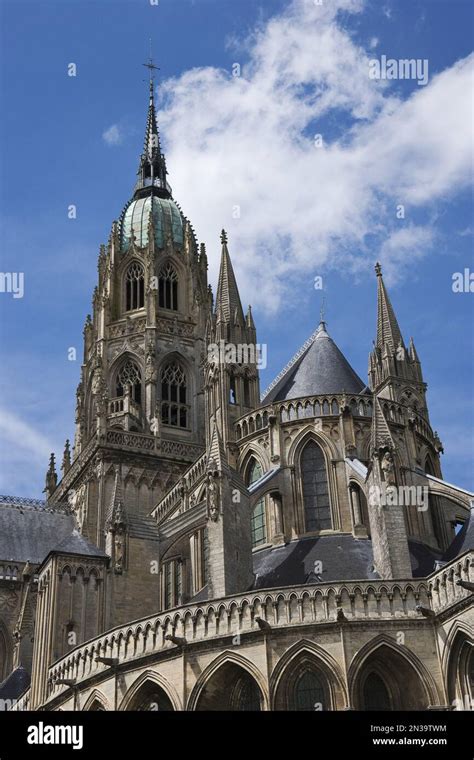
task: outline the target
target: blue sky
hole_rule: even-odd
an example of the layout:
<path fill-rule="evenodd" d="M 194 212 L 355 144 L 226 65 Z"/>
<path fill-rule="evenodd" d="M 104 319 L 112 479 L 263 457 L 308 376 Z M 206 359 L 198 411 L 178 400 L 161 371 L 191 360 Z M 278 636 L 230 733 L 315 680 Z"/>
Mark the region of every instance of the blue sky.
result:
<path fill-rule="evenodd" d="M 82 329 L 95 283 L 97 252 L 132 191 L 143 135 L 147 101 L 146 71 L 141 65 L 149 55 L 149 36 L 160 71 L 158 96 L 160 126 L 174 195 L 209 250 L 211 282 L 215 284 L 219 255 L 219 232 L 225 226 L 244 305 L 252 303 L 260 341 L 268 343 L 268 367 L 262 374 L 262 390 L 316 327 L 322 296 L 314 287 L 314 276 L 323 276 L 328 330 L 361 377 L 366 378 L 368 353 L 375 335 L 376 287 L 373 264 L 381 258 L 392 300 L 406 341 L 413 334 L 427 383 L 431 422 L 446 447 L 442 462 L 445 479 L 474 490 L 473 449 L 473 293 L 452 293 L 452 273 L 474 268 L 472 253 L 472 93 L 472 3 L 449 0 L 378 2 L 335 0 L 318 9 L 312 0 L 160 0 L 156 6 L 144 1 L 1 2 L 1 272 L 25 272 L 25 292 L 22 300 L 0 292 L 0 456 L 0 492 L 35 497 L 41 496 L 49 451 L 54 450 L 60 462 L 65 437 L 73 438 L 74 403 L 82 353 Z M 425 88 L 413 80 L 369 81 L 366 62 L 379 57 L 428 59 L 429 81 Z M 68 204 L 77 206 L 77 220 L 67 219 Z M 67 64 L 77 64 L 77 77 L 67 77 Z M 68 347 L 77 348 L 77 362 L 68 361 Z M 324 148 L 315 148 L 314 135 L 322 134 Z M 396 205 L 404 204 L 405 218 L 396 218 Z M 240 77 L 231 76 L 235 62 L 241 66 Z"/>

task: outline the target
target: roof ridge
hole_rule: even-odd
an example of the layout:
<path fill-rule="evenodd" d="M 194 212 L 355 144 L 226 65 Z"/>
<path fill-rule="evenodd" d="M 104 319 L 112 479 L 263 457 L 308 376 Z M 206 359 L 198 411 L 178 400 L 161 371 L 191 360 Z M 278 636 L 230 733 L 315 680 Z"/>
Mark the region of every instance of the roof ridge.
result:
<path fill-rule="evenodd" d="M 297 361 L 307 350 L 315 340 L 320 329 L 320 323 L 318 327 L 305 342 L 270 384 L 261 395 L 261 402 L 268 394 L 294 365 Z"/>

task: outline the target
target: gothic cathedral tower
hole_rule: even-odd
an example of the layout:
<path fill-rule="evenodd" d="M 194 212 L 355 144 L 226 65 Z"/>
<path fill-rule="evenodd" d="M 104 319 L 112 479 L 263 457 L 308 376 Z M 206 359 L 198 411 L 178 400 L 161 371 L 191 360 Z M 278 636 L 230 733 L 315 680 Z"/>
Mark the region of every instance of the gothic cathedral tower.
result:
<path fill-rule="evenodd" d="M 80 533 L 111 556 L 117 590 L 107 623 L 118 623 L 123 616 L 133 617 L 133 610 L 120 611 L 120 600 L 126 593 L 127 575 L 141 564 L 157 562 L 158 540 L 148 515 L 155 504 L 179 478 L 182 472 L 203 452 L 205 442 L 203 368 L 206 328 L 212 307 L 207 281 L 207 256 L 203 245 L 199 251 L 193 229 L 172 197 L 158 131 L 154 100 L 154 84 L 151 78 L 144 148 L 140 159 L 133 196 L 125 206 L 118 222 L 114 222 L 107 246 L 101 246 L 98 263 L 98 284 L 93 294 L 92 316 L 88 315 L 84 330 L 84 355 L 77 395 L 75 437 L 72 462 L 66 445 L 61 483 L 57 484 L 54 461 L 50 464 L 45 490 L 50 504 L 68 501 L 73 510 Z M 149 582 L 149 602 L 156 605 L 156 579 L 144 572 L 144 590 Z M 143 599 L 136 609 L 142 613 Z"/>

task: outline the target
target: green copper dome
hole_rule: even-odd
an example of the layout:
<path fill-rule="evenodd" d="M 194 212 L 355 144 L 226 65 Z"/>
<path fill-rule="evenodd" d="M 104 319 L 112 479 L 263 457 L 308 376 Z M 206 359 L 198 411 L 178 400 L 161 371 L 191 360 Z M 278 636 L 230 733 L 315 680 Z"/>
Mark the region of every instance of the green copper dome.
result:
<path fill-rule="evenodd" d="M 154 195 L 148 195 L 131 201 L 124 211 L 121 223 L 121 244 L 124 251 L 129 247 L 132 235 L 132 229 L 138 246 L 143 247 L 148 244 L 148 235 L 150 216 L 152 216 L 155 239 L 157 247 L 163 247 L 168 230 L 175 244 L 179 246 L 183 245 L 183 218 L 176 204 L 172 199 L 158 197 Z"/>

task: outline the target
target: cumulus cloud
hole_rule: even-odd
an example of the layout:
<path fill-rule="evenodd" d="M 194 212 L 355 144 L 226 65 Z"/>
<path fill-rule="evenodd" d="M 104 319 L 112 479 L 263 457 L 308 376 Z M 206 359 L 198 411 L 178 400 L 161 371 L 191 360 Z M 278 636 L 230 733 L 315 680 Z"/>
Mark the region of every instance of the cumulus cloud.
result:
<path fill-rule="evenodd" d="M 212 278 L 216 278 L 219 227 L 226 226 L 242 291 L 272 310 L 300 277 L 310 277 L 328 265 L 342 265 L 358 270 L 383 255 L 393 276 L 401 272 L 413 249 L 420 258 L 433 243 L 433 233 L 413 221 L 411 210 L 426 209 L 469 184 L 471 163 L 470 96 L 473 56 L 459 61 L 405 99 L 395 96 L 389 82 L 368 79 L 369 62 L 374 53 L 355 42 L 346 23 L 347 15 L 363 11 L 363 0 L 339 0 L 319 7 L 309 0 L 294 0 L 282 14 L 271 18 L 240 45 L 242 61 L 240 76 L 212 67 L 192 69 L 160 86 L 164 101 L 159 117 L 166 144 L 168 164 L 175 197 L 195 226 L 198 237 L 209 245 Z M 397 204 L 406 205 L 405 220 L 396 219 Z M 232 52 L 239 61 L 235 39 Z"/>
<path fill-rule="evenodd" d="M 121 144 L 123 140 L 123 133 L 121 129 L 118 124 L 113 124 L 107 129 L 103 132 L 102 137 L 106 144 L 110 146 L 113 146 Z"/>

